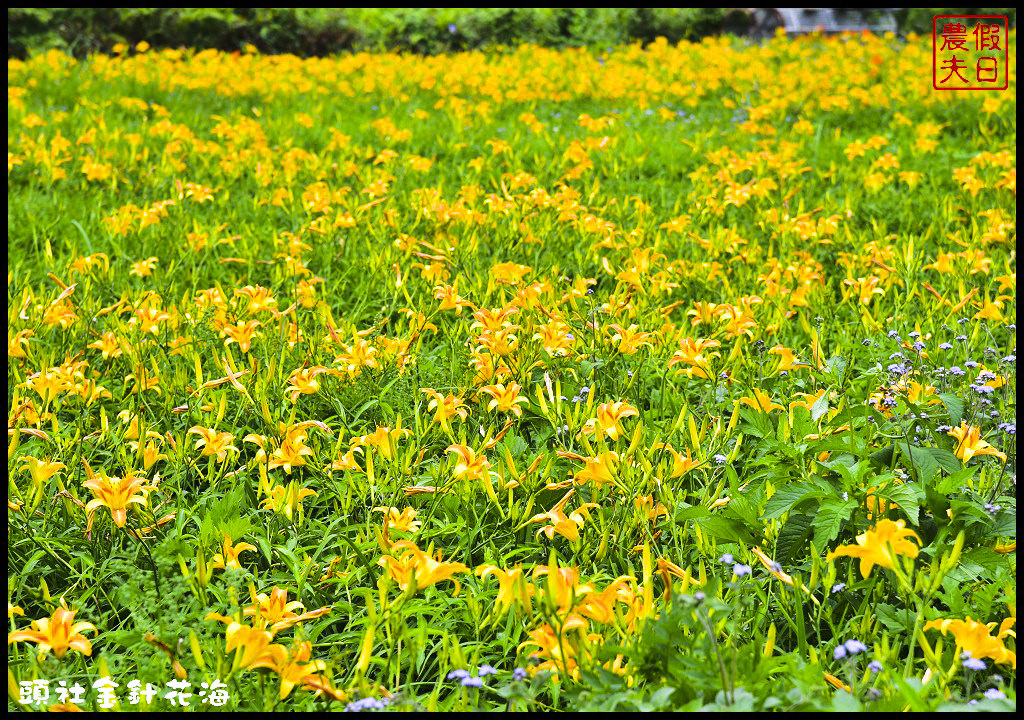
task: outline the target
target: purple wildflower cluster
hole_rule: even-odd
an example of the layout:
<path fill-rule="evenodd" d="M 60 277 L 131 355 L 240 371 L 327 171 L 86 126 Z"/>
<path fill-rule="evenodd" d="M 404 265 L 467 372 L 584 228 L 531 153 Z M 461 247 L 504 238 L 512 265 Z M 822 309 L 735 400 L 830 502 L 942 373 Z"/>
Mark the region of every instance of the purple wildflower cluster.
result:
<path fill-rule="evenodd" d="M 734 557 L 730 553 L 725 553 L 719 560 L 724 564 L 731 564 L 733 573 L 738 577 L 743 577 L 751 574 L 752 568 L 748 565 L 734 561 Z"/>
<path fill-rule="evenodd" d="M 471 675 L 469 671 L 464 669 L 457 669 L 450 672 L 447 676 L 447 680 L 458 680 L 463 687 L 474 687 L 478 688 L 483 686 L 485 677 L 497 674 L 499 670 L 488 664 L 483 664 L 478 667 L 476 675 Z"/>
<path fill-rule="evenodd" d="M 385 698 L 365 697 L 358 700 L 350 702 L 345 706 L 345 712 L 379 711 L 385 709 L 390 703 L 390 698 Z"/>

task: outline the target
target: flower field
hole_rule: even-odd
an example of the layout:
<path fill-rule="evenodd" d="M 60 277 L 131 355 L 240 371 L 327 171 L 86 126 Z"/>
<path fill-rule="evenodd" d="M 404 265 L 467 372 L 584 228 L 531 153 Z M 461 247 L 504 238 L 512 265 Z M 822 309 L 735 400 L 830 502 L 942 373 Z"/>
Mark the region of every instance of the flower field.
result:
<path fill-rule="evenodd" d="M 1015 388 L 1016 88 L 971 93 L 932 89 L 931 39 L 863 36 L 749 42 L 723 37 L 692 43 L 554 50 L 534 46 L 434 56 L 364 53 L 325 58 L 122 47 L 81 61 L 55 51 L 8 64 L 8 708 L 189 711 L 430 710 L 1015 710 L 1016 520 Z"/>

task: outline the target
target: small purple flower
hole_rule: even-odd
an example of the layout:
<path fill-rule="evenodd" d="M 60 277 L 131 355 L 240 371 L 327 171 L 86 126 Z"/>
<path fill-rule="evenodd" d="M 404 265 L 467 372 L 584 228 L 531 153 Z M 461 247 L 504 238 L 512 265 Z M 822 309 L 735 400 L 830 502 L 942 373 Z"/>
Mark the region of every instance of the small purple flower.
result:
<path fill-rule="evenodd" d="M 953 347 L 951 343 L 947 342 L 944 342 L 939 345 L 939 349 L 946 350 L 952 349 Z"/>
<path fill-rule="evenodd" d="M 892 353 L 889 357 L 890 360 L 904 360 L 905 356 L 900 352 L 894 352 L 896 353 Z"/>
<path fill-rule="evenodd" d="M 924 350 L 926 346 L 924 342 L 920 341 L 918 341 L 914 343 L 912 347 L 917 351 L 919 351 Z"/>
<path fill-rule="evenodd" d="M 734 558 L 732 554 L 724 553 L 719 560 L 724 564 L 730 564 L 734 562 Z"/>
<path fill-rule="evenodd" d="M 485 677 L 485 676 L 497 674 L 498 671 L 492 666 L 488 664 L 483 664 L 478 669 L 478 677 Z"/>
<path fill-rule="evenodd" d="M 464 669 L 457 669 L 450 672 L 446 678 L 450 680 L 458 678 L 459 679 L 464 679 L 470 676 L 468 671 Z"/>
<path fill-rule="evenodd" d="M 878 673 L 882 671 L 883 667 L 882 663 L 876 660 L 869 663 L 868 668 L 871 672 Z"/>
<path fill-rule="evenodd" d="M 849 639 L 844 644 L 844 646 L 851 655 L 860 653 L 861 652 L 866 652 L 868 648 L 863 642 L 855 639 Z"/>
<path fill-rule="evenodd" d="M 372 697 L 365 697 L 347 704 L 345 710 L 348 712 L 360 712 L 364 710 L 383 710 L 386 704 L 380 699 Z"/>
<path fill-rule="evenodd" d="M 1011 422 L 1004 422 L 997 427 L 1002 430 L 1008 434 L 1015 435 L 1015 423 Z"/>
<path fill-rule="evenodd" d="M 843 645 L 838 645 L 834 650 L 833 655 L 834 659 L 839 660 L 845 658 L 847 655 L 847 651 Z"/>
<path fill-rule="evenodd" d="M 1001 506 L 989 503 L 985 503 L 983 507 L 985 511 L 991 514 L 996 514 L 1001 510 Z"/>
<path fill-rule="evenodd" d="M 952 430 L 952 426 L 943 424 L 936 427 L 936 432 L 943 434 L 947 433 Z"/>
<path fill-rule="evenodd" d="M 899 340 L 900 338 L 898 331 L 894 330 L 892 330 L 887 333 L 887 335 L 890 339 L 894 339 Z"/>
<path fill-rule="evenodd" d="M 716 464 L 720 465 L 724 465 L 727 461 L 727 456 L 720 454 L 716 454 L 712 457 Z"/>
<path fill-rule="evenodd" d="M 836 583 L 831 589 L 831 594 L 835 594 L 844 590 L 846 586 L 845 583 Z"/>
<path fill-rule="evenodd" d="M 996 688 L 991 688 L 985 691 L 984 695 L 987 699 L 1000 700 L 1006 699 L 1006 695 L 1000 690 Z"/>
<path fill-rule="evenodd" d="M 979 366 L 979 362 L 972 360 L 968 360 L 963 364 L 967 367 L 972 369 Z"/>
<path fill-rule="evenodd" d="M 966 342 L 968 336 L 964 335 L 957 335 L 955 338 L 956 341 L 961 342 Z"/>
<path fill-rule="evenodd" d="M 910 331 L 912 332 L 908 333 L 908 337 L 915 339 L 920 337 L 921 333 L 917 331 Z"/>
<path fill-rule="evenodd" d="M 953 366 L 949 368 L 949 373 L 955 376 L 962 376 L 966 374 L 964 370 L 958 366 Z"/>
<path fill-rule="evenodd" d="M 478 688 L 483 686 L 483 680 L 479 677 L 466 677 L 461 680 L 461 685 L 464 687 L 476 687 Z"/>
<path fill-rule="evenodd" d="M 1015 363 L 1015 355 L 1011 354 L 1011 355 L 1006 356 L 1001 359 L 1001 362 L 1006 363 L 1011 363 L 1009 364 Z"/>
<path fill-rule="evenodd" d="M 513 680 L 518 681 L 525 679 L 528 674 L 527 669 L 516 667 L 513 672 Z"/>
<path fill-rule="evenodd" d="M 972 386 L 972 388 L 976 393 L 984 395 L 991 394 L 995 389 L 991 386 L 982 384 Z"/>
<path fill-rule="evenodd" d="M 457 32 L 457 28 L 456 24 L 452 23 L 447 26 L 448 31 L 450 34 L 454 34 Z"/>
<path fill-rule="evenodd" d="M 733 572 L 737 577 L 741 577 L 745 576 L 750 575 L 752 570 L 751 566 L 744 564 L 740 563 L 736 563 L 733 567 Z"/>
<path fill-rule="evenodd" d="M 987 666 L 983 660 L 971 657 L 969 655 L 962 663 L 964 668 L 975 671 L 983 671 Z"/>

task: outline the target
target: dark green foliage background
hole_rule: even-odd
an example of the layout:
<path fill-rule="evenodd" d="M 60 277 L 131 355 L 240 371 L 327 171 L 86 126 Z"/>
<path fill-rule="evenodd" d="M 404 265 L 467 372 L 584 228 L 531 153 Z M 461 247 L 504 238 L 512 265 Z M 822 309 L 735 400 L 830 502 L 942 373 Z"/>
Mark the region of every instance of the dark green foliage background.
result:
<path fill-rule="evenodd" d="M 92 52 L 109 52 L 119 41 L 133 45 L 144 40 L 154 47 L 214 48 L 231 52 L 251 44 L 264 53 L 290 53 L 300 56 L 321 56 L 344 51 L 399 50 L 430 54 L 500 45 L 537 44 L 556 47 L 610 45 L 637 40 L 648 42 L 662 35 L 671 43 L 727 32 L 742 32 L 748 24 L 745 15 L 727 8 L 600 8 L 61 8 L 8 8 L 8 57 L 25 58 L 31 50 L 62 49 L 82 58 Z M 1015 8 L 907 8 L 896 12 L 901 33 L 930 33 L 935 14 L 1004 14 L 1015 27 Z"/>

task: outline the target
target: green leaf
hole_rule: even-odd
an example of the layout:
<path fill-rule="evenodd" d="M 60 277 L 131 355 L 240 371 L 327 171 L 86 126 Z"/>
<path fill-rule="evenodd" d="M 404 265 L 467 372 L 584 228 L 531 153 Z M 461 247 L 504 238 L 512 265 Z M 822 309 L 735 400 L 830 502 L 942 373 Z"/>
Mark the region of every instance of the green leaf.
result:
<path fill-rule="evenodd" d="M 777 489 L 771 499 L 766 503 L 765 508 L 761 516 L 763 520 L 770 520 L 785 514 L 802 502 L 825 497 L 825 493 L 815 487 L 810 487 L 800 483 L 792 483 Z"/>
<path fill-rule="evenodd" d="M 963 466 L 961 462 L 952 451 L 942 448 L 924 448 L 937 463 L 941 469 L 948 473 L 952 473 L 962 470 Z"/>
<path fill-rule="evenodd" d="M 988 547 L 977 547 L 963 553 L 957 567 L 977 579 L 994 577 L 1000 568 L 1006 564 L 1006 558 Z"/>
<path fill-rule="evenodd" d="M 741 408 L 740 415 L 745 424 L 741 427 L 744 433 L 750 435 L 760 438 L 766 438 L 773 435 L 773 429 L 770 416 L 766 413 L 755 411 L 745 408 Z"/>
<path fill-rule="evenodd" d="M 791 514 L 780 532 L 776 543 L 775 558 L 777 562 L 790 562 L 799 557 L 799 553 L 807 549 L 814 531 L 814 514 Z"/>
<path fill-rule="evenodd" d="M 881 624 L 888 630 L 897 635 L 904 635 L 909 634 L 915 624 L 916 616 L 915 612 L 908 608 L 898 608 L 892 604 L 880 603 L 875 606 L 875 614 Z"/>
<path fill-rule="evenodd" d="M 810 410 L 812 419 L 816 422 L 825 414 L 828 412 L 829 404 L 828 392 L 825 392 L 822 397 L 815 401 Z"/>
<path fill-rule="evenodd" d="M 992 538 L 999 537 L 1016 537 L 1016 512 L 1002 511 L 993 519 L 993 524 L 989 529 L 988 535 Z"/>
<path fill-rule="evenodd" d="M 838 536 L 842 523 L 848 519 L 858 504 L 852 499 L 846 501 L 831 499 L 824 502 L 818 510 L 813 519 L 814 533 L 813 541 L 817 548 L 824 548 Z"/>
<path fill-rule="evenodd" d="M 865 439 L 851 433 L 845 433 L 843 434 L 823 439 L 812 444 L 806 452 L 816 455 L 823 451 L 847 453 L 860 457 L 867 457 L 867 453 L 868 445 Z"/>
<path fill-rule="evenodd" d="M 922 491 L 915 485 L 907 483 L 897 483 L 893 481 L 876 491 L 876 495 L 895 503 L 906 513 L 912 525 L 917 525 L 919 521 L 920 504 Z"/>
<path fill-rule="evenodd" d="M 829 373 L 832 374 L 838 384 L 841 385 L 845 376 L 845 373 L 849 364 L 847 359 L 842 356 L 833 356 L 826 363 Z"/>
<path fill-rule="evenodd" d="M 964 400 L 953 394 L 940 394 L 939 396 L 949 415 L 951 425 L 959 425 L 963 416 L 964 406 Z"/>
<path fill-rule="evenodd" d="M 886 467 L 891 467 L 892 460 L 895 449 L 895 445 L 890 445 L 871 454 L 870 459 L 878 465 Z"/>
<path fill-rule="evenodd" d="M 900 450 L 912 465 L 921 483 L 928 484 L 939 470 L 939 462 L 930 451 L 933 448 L 923 448 L 915 446 L 911 446 L 906 443 L 900 443 Z"/>
<path fill-rule="evenodd" d="M 678 523 L 697 518 L 705 518 L 710 516 L 710 511 L 705 507 L 700 505 L 677 508 L 674 515 L 674 520 Z"/>
<path fill-rule="evenodd" d="M 749 545 L 755 544 L 755 540 L 743 523 L 737 520 L 721 516 L 715 516 L 696 520 L 695 524 L 705 533 L 718 539 L 730 542 L 741 541 Z"/>
<path fill-rule="evenodd" d="M 723 514 L 728 517 L 732 516 L 744 523 L 746 526 L 759 533 L 763 530 L 763 524 L 758 515 L 757 508 L 746 498 L 742 496 L 733 494 Z"/>
<path fill-rule="evenodd" d="M 893 678 L 899 688 L 904 699 L 912 710 L 918 712 L 925 712 L 929 710 L 927 703 L 922 698 L 922 685 L 920 680 L 916 678 L 909 678 L 905 680 L 897 674 L 893 674 Z"/>

